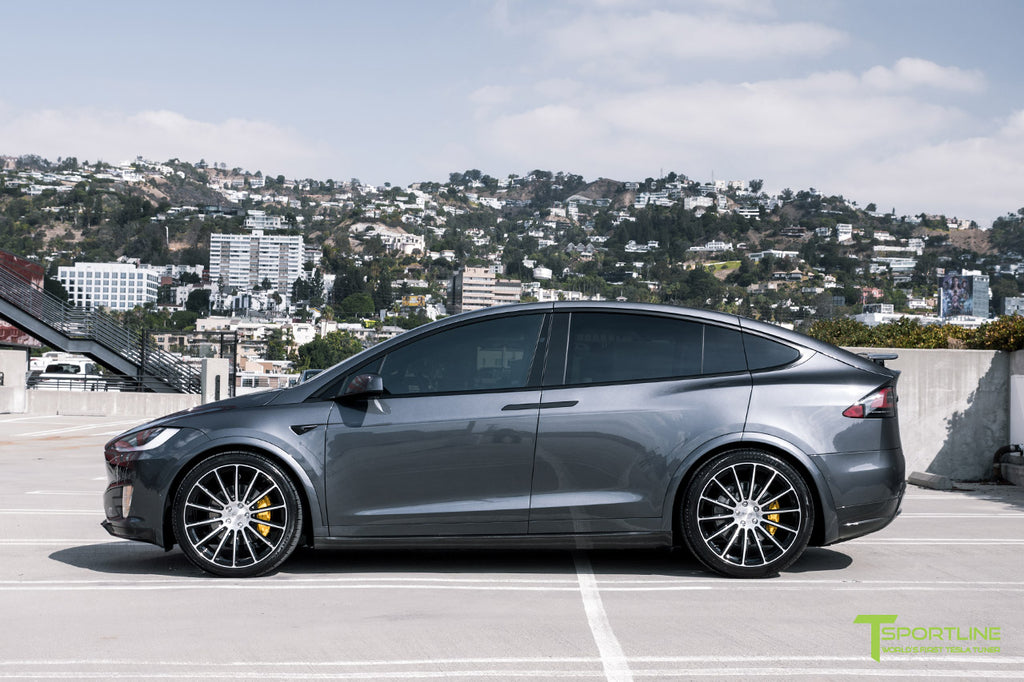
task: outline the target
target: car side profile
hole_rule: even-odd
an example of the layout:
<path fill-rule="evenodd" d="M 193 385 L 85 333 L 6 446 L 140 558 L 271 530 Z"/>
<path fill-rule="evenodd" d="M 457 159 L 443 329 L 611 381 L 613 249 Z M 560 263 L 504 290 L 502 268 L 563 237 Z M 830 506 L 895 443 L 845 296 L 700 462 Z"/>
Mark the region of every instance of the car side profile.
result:
<path fill-rule="evenodd" d="M 446 318 L 372 347 L 294 387 L 233 398 L 164 417 L 112 439 L 105 448 L 109 484 L 104 494 L 105 528 L 113 535 L 171 548 L 176 543 L 195 565 L 218 576 L 261 575 L 280 566 L 299 544 L 317 547 L 439 546 L 642 547 L 685 545 L 707 568 L 730 577 L 770 577 L 792 564 L 809 544 L 828 545 L 879 530 L 897 515 L 905 485 L 896 403 L 897 373 L 876 362 L 799 334 L 734 315 L 657 305 L 558 302 L 495 307 Z"/>

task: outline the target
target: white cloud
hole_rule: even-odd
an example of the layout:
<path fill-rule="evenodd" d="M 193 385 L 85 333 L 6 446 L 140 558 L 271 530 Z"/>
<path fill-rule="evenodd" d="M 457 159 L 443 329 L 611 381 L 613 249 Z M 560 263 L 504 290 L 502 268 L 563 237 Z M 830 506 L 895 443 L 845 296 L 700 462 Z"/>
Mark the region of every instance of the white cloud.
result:
<path fill-rule="evenodd" d="M 985 89 L 986 84 L 984 76 L 980 71 L 966 70 L 955 67 L 944 67 L 927 60 L 914 58 L 902 58 L 892 68 L 877 66 L 867 71 L 863 76 L 864 83 L 870 87 L 885 91 L 904 90 L 920 86 L 964 92 L 979 92 Z"/>
<path fill-rule="evenodd" d="M 857 158 L 833 174 L 832 181 L 843 188 L 847 197 L 856 199 L 862 203 L 875 202 L 882 211 L 895 207 L 899 214 L 938 213 L 976 220 L 980 226 L 987 228 L 995 218 L 1024 206 L 1024 111 L 1017 111 L 989 135 L 922 144 L 912 149 L 875 160 Z"/>
<path fill-rule="evenodd" d="M 537 167 L 578 172 L 587 177 L 643 178 L 667 169 L 706 179 L 712 169 L 721 177 L 764 177 L 771 188 L 814 186 L 862 202 L 874 202 L 887 209 L 892 205 L 901 213 L 938 212 L 974 219 L 986 228 L 995 217 L 1024 204 L 1024 112 L 1016 112 L 997 129 L 932 96 L 933 91 L 904 90 L 916 83 L 952 87 L 949 75 L 966 74 L 956 88 L 975 87 L 981 80 L 977 76 L 915 60 L 902 60 L 886 72 L 899 78 L 903 86 L 884 87 L 864 74 L 845 72 L 820 73 L 801 78 L 735 84 L 710 82 L 688 85 L 645 87 L 618 93 L 581 92 L 571 99 L 550 98 L 545 104 L 496 113 L 483 120 L 477 138 L 477 148 L 513 168 Z"/>
<path fill-rule="evenodd" d="M 50 158 L 75 156 L 83 160 L 122 161 L 139 155 L 159 160 L 174 158 L 197 161 L 201 158 L 247 168 L 284 171 L 314 164 L 323 159 L 323 153 L 295 132 L 266 122 L 235 118 L 217 122 L 198 121 L 173 111 L 161 110 L 142 111 L 134 114 L 95 110 L 64 111 L 51 109 L 19 112 L 9 106 L 0 108 L 0 152 L 13 155 L 34 154 Z"/>
<path fill-rule="evenodd" d="M 582 62 L 656 61 L 666 58 L 673 59 L 710 58 L 723 61 L 742 61 L 780 56 L 822 54 L 844 44 L 848 38 L 842 32 L 822 25 L 804 22 L 782 23 L 759 23 L 720 15 L 708 16 L 657 10 L 639 15 L 624 13 L 584 14 L 552 30 L 549 35 L 550 43 L 563 57 Z"/>

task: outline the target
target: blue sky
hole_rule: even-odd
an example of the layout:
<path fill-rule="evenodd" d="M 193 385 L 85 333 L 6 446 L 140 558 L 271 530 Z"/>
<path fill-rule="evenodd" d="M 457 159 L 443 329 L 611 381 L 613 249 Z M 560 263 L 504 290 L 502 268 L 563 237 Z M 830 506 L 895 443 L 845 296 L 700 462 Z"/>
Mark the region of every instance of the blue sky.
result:
<path fill-rule="evenodd" d="M 1017 34 L 1024 23 L 1024 3 L 1013 1 L 874 0 L 773 2 L 764 0 L 622 1 L 479 0 L 340 2 L 53 2 L 2 5 L 4 67 L 0 71 L 0 155 L 34 154 L 116 162 L 136 157 L 220 162 L 267 174 L 396 184 L 447 179 L 449 172 L 477 168 L 497 178 L 541 169 L 623 180 L 651 178 L 673 171 L 699 180 L 764 178 L 766 191 L 813 188 L 903 215 L 927 212 L 974 219 L 987 228 L 995 217 L 1024 207 L 1024 92 Z"/>

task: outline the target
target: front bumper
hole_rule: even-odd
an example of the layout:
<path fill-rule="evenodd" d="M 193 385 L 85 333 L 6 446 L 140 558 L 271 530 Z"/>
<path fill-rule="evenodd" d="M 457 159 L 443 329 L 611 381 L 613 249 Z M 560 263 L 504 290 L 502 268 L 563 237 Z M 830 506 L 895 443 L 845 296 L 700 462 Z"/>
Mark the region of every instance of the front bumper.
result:
<path fill-rule="evenodd" d="M 167 549 L 174 545 L 174 537 L 169 525 L 169 494 L 173 491 L 175 478 L 193 455 L 207 440 L 205 435 L 196 430 L 182 428 L 170 441 L 158 447 L 136 452 L 111 452 L 109 442 L 106 454 L 106 465 L 108 485 L 103 494 L 105 520 L 100 523 L 112 536 L 151 543 Z"/>

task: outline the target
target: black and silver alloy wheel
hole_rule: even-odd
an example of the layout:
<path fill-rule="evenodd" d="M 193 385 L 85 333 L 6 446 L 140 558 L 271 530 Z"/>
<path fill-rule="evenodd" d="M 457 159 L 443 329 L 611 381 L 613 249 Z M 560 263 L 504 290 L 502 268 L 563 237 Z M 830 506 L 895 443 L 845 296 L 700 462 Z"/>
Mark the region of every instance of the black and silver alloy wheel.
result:
<path fill-rule="evenodd" d="M 806 548 L 813 522 L 813 507 L 807 483 L 790 465 L 773 455 L 758 450 L 743 450 L 716 457 L 701 467 L 687 488 L 682 509 L 682 524 L 687 545 L 702 563 L 719 573 L 732 577 L 762 577 L 775 574 L 792 564 Z"/>
<path fill-rule="evenodd" d="M 173 514 L 175 536 L 183 551 L 194 564 L 206 571 L 223 576 L 242 577 L 259 575 L 274 569 L 290 556 L 298 542 L 302 521 L 302 509 L 295 486 L 273 461 L 260 455 L 239 452 L 219 455 L 203 461 L 185 477 L 175 496 Z"/>

